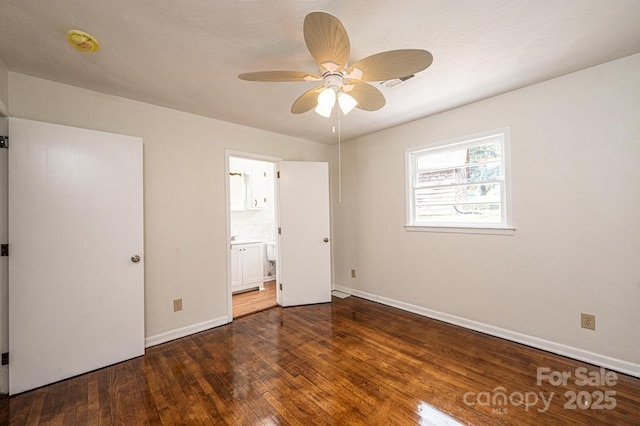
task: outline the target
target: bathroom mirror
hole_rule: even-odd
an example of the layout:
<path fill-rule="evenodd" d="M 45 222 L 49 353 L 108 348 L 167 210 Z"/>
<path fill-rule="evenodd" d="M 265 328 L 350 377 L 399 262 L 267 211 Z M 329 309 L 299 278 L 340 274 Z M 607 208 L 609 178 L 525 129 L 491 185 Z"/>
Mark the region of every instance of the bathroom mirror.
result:
<path fill-rule="evenodd" d="M 246 184 L 247 178 L 246 174 L 242 173 L 236 173 L 232 172 L 229 177 L 230 185 L 230 211 L 246 211 Z"/>

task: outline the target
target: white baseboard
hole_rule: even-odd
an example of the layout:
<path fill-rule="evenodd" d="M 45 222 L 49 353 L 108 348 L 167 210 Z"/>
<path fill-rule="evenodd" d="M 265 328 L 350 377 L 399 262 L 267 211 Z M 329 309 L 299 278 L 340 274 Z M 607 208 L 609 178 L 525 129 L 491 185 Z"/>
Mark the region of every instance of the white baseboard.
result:
<path fill-rule="evenodd" d="M 8 395 L 9 393 L 9 382 L 8 378 L 9 368 L 8 364 L 3 366 L 0 366 L 0 396 L 3 395 Z"/>
<path fill-rule="evenodd" d="M 271 275 L 273 276 L 264 276 L 263 278 L 263 282 L 267 282 L 271 281 L 276 280 L 276 275 Z"/>
<path fill-rule="evenodd" d="M 187 326 L 166 332 L 147 337 L 145 339 L 145 347 L 150 347 L 173 340 L 216 327 L 229 323 L 228 317 L 225 316 L 210 320 Z"/>
<path fill-rule="evenodd" d="M 636 377 L 640 377 L 640 364 L 633 363 L 543 339 L 471 320 L 385 297 L 339 285 L 333 284 L 336 290 L 369 300 L 427 317 L 515 342 L 557 354 L 603 367 Z"/>

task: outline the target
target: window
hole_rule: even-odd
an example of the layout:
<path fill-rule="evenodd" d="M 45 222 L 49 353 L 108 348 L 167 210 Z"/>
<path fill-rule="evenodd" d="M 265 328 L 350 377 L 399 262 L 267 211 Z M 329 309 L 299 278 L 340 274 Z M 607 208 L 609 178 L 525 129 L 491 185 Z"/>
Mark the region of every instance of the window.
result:
<path fill-rule="evenodd" d="M 453 140 L 426 147 L 411 148 L 406 151 L 407 177 L 407 229 L 412 230 L 464 231 L 477 232 L 513 230 L 511 226 L 509 202 L 509 128 L 492 132 Z"/>

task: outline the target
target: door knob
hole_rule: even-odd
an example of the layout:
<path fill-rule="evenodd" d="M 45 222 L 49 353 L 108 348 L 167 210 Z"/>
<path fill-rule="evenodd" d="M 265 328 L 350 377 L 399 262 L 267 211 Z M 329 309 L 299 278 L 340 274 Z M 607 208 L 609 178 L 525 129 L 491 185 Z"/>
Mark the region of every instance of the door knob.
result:
<path fill-rule="evenodd" d="M 141 259 L 139 255 L 135 255 L 131 257 L 131 261 L 134 263 L 138 263 Z"/>
<path fill-rule="evenodd" d="M 325 237 L 323 240 L 325 243 L 329 242 L 329 239 Z"/>

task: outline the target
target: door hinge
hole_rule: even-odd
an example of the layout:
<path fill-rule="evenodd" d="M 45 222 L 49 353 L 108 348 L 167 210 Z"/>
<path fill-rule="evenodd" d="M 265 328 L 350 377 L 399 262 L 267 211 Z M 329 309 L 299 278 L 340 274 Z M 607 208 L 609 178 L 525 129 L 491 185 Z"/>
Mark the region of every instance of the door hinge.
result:
<path fill-rule="evenodd" d="M 1 365 L 8 365 L 9 363 L 9 352 L 4 352 L 6 353 L 2 353 L 1 358 Z"/>
<path fill-rule="evenodd" d="M 282 234 L 281 229 L 279 226 L 278 230 L 278 234 L 281 235 Z"/>
<path fill-rule="evenodd" d="M 9 255 L 9 245 L 7 244 L 0 244 L 0 256 L 4 257 Z"/>
<path fill-rule="evenodd" d="M 7 149 L 8 147 L 9 141 L 9 137 L 7 136 L 0 136 L 0 148 L 4 148 Z"/>
<path fill-rule="evenodd" d="M 282 291 L 283 290 L 283 286 L 281 282 L 279 285 L 280 290 Z"/>
<path fill-rule="evenodd" d="M 277 178 L 280 178 L 280 171 L 277 171 Z"/>

